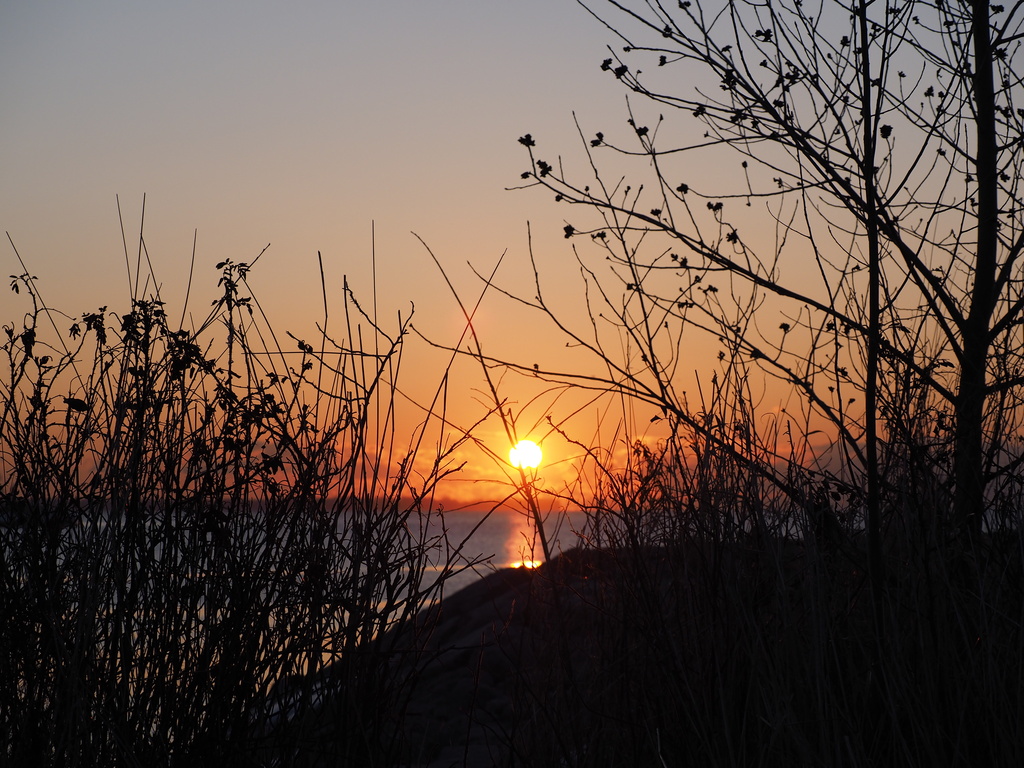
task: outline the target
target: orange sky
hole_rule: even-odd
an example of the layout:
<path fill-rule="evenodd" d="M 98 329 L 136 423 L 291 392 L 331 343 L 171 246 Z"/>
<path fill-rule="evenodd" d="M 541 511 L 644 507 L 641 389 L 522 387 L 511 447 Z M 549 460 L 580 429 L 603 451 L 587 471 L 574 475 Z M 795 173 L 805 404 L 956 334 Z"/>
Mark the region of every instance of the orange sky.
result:
<path fill-rule="evenodd" d="M 46 302 L 73 315 L 106 305 L 126 312 L 128 290 L 116 195 L 134 259 L 144 196 L 147 250 L 172 318 L 181 315 L 194 232 L 198 230 L 191 312 L 201 317 L 215 294 L 216 263 L 226 258 L 248 263 L 270 243 L 250 282 L 277 330 L 312 339 L 322 314 L 317 251 L 322 253 L 331 309 L 337 312 L 346 275 L 365 307 L 372 307 L 371 222 L 375 229 L 377 308 L 384 325 L 415 304 L 417 329 L 444 345 L 457 343 L 465 322 L 417 234 L 432 248 L 464 299 L 474 301 L 480 288 L 467 263 L 486 273 L 506 253 L 496 282 L 532 297 L 526 222 L 532 223 L 534 251 L 550 295 L 569 319 L 581 320 L 581 287 L 570 244 L 561 234 L 568 212 L 538 190 L 512 191 L 529 160 L 516 138 L 528 132 L 537 139 L 540 156 L 562 159 L 581 176 L 588 169 L 572 117 L 575 111 L 585 131 L 627 136 L 624 91 L 599 65 L 614 38 L 572 0 L 440 0 L 436 2 L 255 2 L 143 4 L 103 0 L 87 4 L 65 2 L 5 4 L 0 13 L 0 221 L 40 284 Z M 579 451 L 545 426 L 548 414 L 584 443 L 612 430 L 620 417 L 595 403 L 563 422 L 583 402 L 572 397 L 531 399 L 542 383 L 509 376 L 501 388 L 524 436 L 545 442 L 544 481 L 554 487 L 571 481 Z M 486 353 L 546 369 L 589 365 L 547 324 L 494 293 L 486 298 L 474 322 Z M 463 361 L 454 372 L 449 416 L 462 427 L 475 422 L 492 406 L 475 363 Z M 405 361 L 403 390 L 421 402 L 430 400 L 446 357 L 413 343 Z M 465 484 L 451 496 L 493 498 L 504 487 L 501 467 L 479 451 L 466 451 Z M 689 346 L 680 389 L 692 391 L 699 371 L 709 371 L 718 347 L 696 339 Z M 508 450 L 501 426 L 494 418 L 479 427 L 478 437 L 502 456 Z M 7 243 L 0 258 L 7 275 L 22 271 Z M 706 159 L 690 158 L 687 173 L 707 175 Z M 5 300 L 4 323 L 16 317 L 18 303 Z M 637 436 L 657 437 L 655 427 L 640 427 Z"/>

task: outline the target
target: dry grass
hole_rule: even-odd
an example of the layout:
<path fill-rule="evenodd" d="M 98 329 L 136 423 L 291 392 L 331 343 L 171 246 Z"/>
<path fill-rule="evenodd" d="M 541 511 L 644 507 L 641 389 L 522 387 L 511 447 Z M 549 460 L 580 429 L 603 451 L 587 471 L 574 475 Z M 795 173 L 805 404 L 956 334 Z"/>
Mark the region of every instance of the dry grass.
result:
<path fill-rule="evenodd" d="M 29 307 L 20 326 L 7 326 L 0 410 L 0 460 L 2 464 L 0 729 L 7 734 L 0 762 L 15 765 L 436 765 L 443 755 L 429 700 L 465 694 L 465 721 L 445 723 L 444 738 L 467 739 L 455 763 L 520 766 L 701 765 L 717 766 L 1018 765 L 1024 763 L 1022 716 L 1024 590 L 1019 498 L 1006 490 L 996 501 L 998 528 L 970 547 L 945 534 L 933 513 L 950 502 L 927 445 L 890 442 L 885 460 L 885 568 L 878 575 L 867 570 L 863 499 L 852 483 L 794 460 L 780 464 L 780 434 L 751 432 L 753 408 L 738 389 L 722 397 L 726 383 L 659 444 L 629 439 L 624 465 L 612 465 L 607 445 L 586 451 L 594 483 L 574 501 L 588 512 L 583 546 L 477 600 L 506 612 L 501 621 L 458 624 L 479 607 L 461 596 L 432 607 L 445 579 L 460 568 L 456 543 L 430 533 L 431 491 L 450 468 L 447 452 L 418 455 L 427 431 L 402 436 L 392 417 L 408 321 L 388 334 L 347 294 L 337 344 L 323 327 L 315 345 L 295 338 L 284 351 L 247 288 L 247 265 L 220 264 L 222 297 L 197 331 L 174 330 L 158 298 L 136 299 L 124 316 L 98 311 L 73 321 L 79 331 L 63 341 L 44 332 L 57 314 L 45 308 L 33 277 L 14 279 Z M 543 525 L 537 489 L 523 487 L 528 513 Z M 439 659 L 460 673 L 439 677 Z M 488 378 L 488 389 L 501 406 L 497 381 Z"/>
<path fill-rule="evenodd" d="M 0 403 L 0 589 L 4 619 L 0 628 L 0 762 L 12 765 L 282 765 L 327 748 L 344 765 L 386 764 L 397 748 L 393 713 L 400 712 L 416 668 L 393 673 L 388 661 L 415 649 L 419 637 L 403 636 L 403 646 L 381 642 L 389 629 L 432 601 L 444 580 L 461 566 L 453 545 L 430 528 L 432 489 L 450 469 L 446 453 L 428 456 L 422 446 L 440 414 L 429 414 L 417 433 L 400 434 L 394 422 L 394 403 L 409 319 L 389 333 L 362 312 L 346 285 L 337 342 L 327 334 L 327 306 L 320 336 L 313 344 L 294 338 L 282 347 L 248 287 L 248 264 L 220 263 L 220 297 L 198 330 L 176 329 L 158 297 L 135 297 L 123 316 L 103 309 L 69 321 L 43 304 L 36 280 L 25 273 L 11 283 L 27 306 L 22 324 L 5 326 Z M 340 716 L 315 739 L 281 726 L 292 714 L 330 704 Z M 329 668 L 331 685 L 314 687 L 312 675 Z"/>

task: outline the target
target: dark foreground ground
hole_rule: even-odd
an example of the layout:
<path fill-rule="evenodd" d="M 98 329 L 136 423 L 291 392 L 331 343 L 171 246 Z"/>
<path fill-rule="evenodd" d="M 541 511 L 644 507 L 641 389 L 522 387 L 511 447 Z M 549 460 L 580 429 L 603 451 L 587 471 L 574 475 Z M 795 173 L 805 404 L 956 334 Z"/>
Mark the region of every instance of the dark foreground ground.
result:
<path fill-rule="evenodd" d="M 432 767 L 504 765 L 508 759 L 509 745 L 514 742 L 516 722 L 515 697 L 539 641 L 527 618 L 537 610 L 533 588 L 537 574 L 525 568 L 508 568 L 491 573 L 446 599 L 442 604 L 440 617 L 430 642 L 436 655 L 426 664 L 408 706 L 406 728 L 412 751 L 419 754 L 420 765 Z"/>
<path fill-rule="evenodd" d="M 557 706 L 550 694 L 564 683 L 564 663 L 579 665 L 586 657 L 583 625 L 574 626 L 568 617 L 592 610 L 588 597 L 589 571 L 596 563 L 594 554 L 587 555 L 587 567 L 581 570 L 581 554 L 575 551 L 537 569 L 505 568 L 491 572 L 446 598 L 417 621 L 418 629 L 427 628 L 423 650 L 409 660 L 415 671 L 400 713 L 400 764 L 418 768 L 478 768 L 534 763 L 525 758 L 538 729 L 547 730 L 550 725 L 537 720 L 548 706 Z M 331 711 L 317 713 L 310 738 L 332 730 Z M 314 765 L 335 765 L 327 751 L 309 762 Z"/>
<path fill-rule="evenodd" d="M 416 622 L 426 646 L 406 662 L 411 684 L 396 710 L 371 717 L 394 717 L 391 758 L 363 763 L 419 768 L 552 766 L 687 765 L 776 766 L 890 765 L 955 766 L 1024 764 L 1024 731 L 1021 727 L 1024 591 L 1018 554 L 998 560 L 994 551 L 975 577 L 958 575 L 894 550 L 876 611 L 857 551 L 809 551 L 793 541 L 638 552 L 571 551 L 536 570 L 506 569 L 493 572 L 447 598 Z M 332 721 L 330 711 L 320 711 L 310 737 Z M 309 765 L 339 765 L 329 757 L 311 759 Z"/>

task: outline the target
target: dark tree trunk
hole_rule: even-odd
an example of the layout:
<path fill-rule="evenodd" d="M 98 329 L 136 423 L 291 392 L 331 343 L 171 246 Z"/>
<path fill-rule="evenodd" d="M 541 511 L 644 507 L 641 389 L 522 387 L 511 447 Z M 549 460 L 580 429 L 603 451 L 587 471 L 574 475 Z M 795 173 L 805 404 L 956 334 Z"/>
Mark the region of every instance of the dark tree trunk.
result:
<path fill-rule="evenodd" d="M 986 364 L 990 347 L 990 324 L 995 305 L 994 290 L 997 266 L 998 184 L 993 58 L 988 0 L 972 0 L 974 57 L 972 80 L 975 100 L 977 205 L 977 252 L 975 256 L 975 272 L 968 313 L 962 325 L 962 350 L 960 362 L 960 378 L 956 401 L 955 467 L 955 520 L 960 531 L 970 536 L 980 532 L 984 510 L 985 484 L 983 473 L 983 423 L 986 394 Z"/>

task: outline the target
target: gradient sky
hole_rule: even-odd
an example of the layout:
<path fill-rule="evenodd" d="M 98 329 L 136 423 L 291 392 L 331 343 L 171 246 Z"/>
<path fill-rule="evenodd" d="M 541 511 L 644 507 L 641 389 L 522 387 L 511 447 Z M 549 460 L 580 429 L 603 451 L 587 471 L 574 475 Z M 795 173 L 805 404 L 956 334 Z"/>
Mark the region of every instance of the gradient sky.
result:
<path fill-rule="evenodd" d="M 376 221 L 380 262 L 404 275 L 426 263 L 410 232 L 418 232 L 447 263 L 493 259 L 505 249 L 523 250 L 527 219 L 559 223 L 547 197 L 504 191 L 528 164 L 516 137 L 529 131 L 565 152 L 576 148 L 571 115 L 615 114 L 623 98 L 599 67 L 607 34 L 571 0 L 488 1 L 443 0 L 436 2 L 212 3 L 51 2 L 4 4 L 0 19 L 0 164 L 0 221 L 35 272 L 80 294 L 98 293 L 124 272 L 114 195 L 119 195 L 128 230 L 137 230 L 142 194 L 147 193 L 147 241 L 167 287 L 183 280 L 194 228 L 199 230 L 199 263 L 252 259 L 269 242 L 275 290 L 286 275 L 283 299 L 301 299 L 315 275 L 315 253 L 321 249 L 333 275 L 365 279 L 372 221 Z M 423 281 L 411 280 L 395 292 L 414 299 Z M 15 263 L 8 247 L 4 263 Z"/>
<path fill-rule="evenodd" d="M 130 246 L 137 235 L 144 193 L 146 242 L 172 315 L 186 283 L 194 230 L 198 230 L 196 281 L 209 291 L 191 304 L 198 315 L 209 303 L 217 275 L 212 265 L 225 258 L 249 262 L 268 244 L 272 245 L 251 280 L 278 327 L 309 334 L 319 316 L 320 295 L 316 253 L 322 251 L 330 290 L 335 292 L 346 274 L 362 297 L 370 295 L 370 222 L 375 222 L 381 314 L 417 305 L 418 326 L 451 343 L 460 323 L 439 275 L 412 231 L 425 239 L 468 295 L 474 285 L 466 261 L 487 270 L 504 250 L 509 252 L 499 280 L 528 292 L 526 222 L 532 222 L 537 257 L 556 285 L 575 274 L 561 229 L 565 212 L 539 190 L 509 192 L 529 162 L 516 138 L 530 131 L 549 155 L 583 156 L 573 122 L 574 110 L 588 133 L 625 123 L 624 91 L 599 66 L 613 37 L 572 0 L 459 0 L 364 2 L 73 2 L 42 0 L 0 5 L 0 219 L 51 304 L 73 314 L 127 302 L 127 282 L 115 196 L 119 196 Z M 564 343 L 545 344 L 551 336 L 498 303 L 486 305 L 478 328 L 493 345 L 550 365 L 564 353 Z M 0 257 L 6 275 L 22 271 L 7 242 Z"/>

